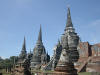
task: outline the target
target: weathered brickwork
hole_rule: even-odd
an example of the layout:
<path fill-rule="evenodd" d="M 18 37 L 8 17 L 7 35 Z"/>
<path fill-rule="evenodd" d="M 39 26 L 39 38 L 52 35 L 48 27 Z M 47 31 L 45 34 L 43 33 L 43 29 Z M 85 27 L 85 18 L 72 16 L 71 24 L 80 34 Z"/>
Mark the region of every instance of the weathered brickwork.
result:
<path fill-rule="evenodd" d="M 78 62 L 76 63 L 76 67 L 77 69 L 80 70 L 80 73 L 81 71 L 87 71 L 87 72 L 100 72 L 100 44 L 94 44 L 94 45 L 90 45 L 88 42 L 81 42 L 79 43 L 78 50 L 79 51 L 80 58 L 79 58 Z M 91 57 L 91 59 L 89 60 L 89 57 Z M 82 68 L 81 70 L 79 69 Z M 89 60 L 89 61 L 88 60 Z M 82 67 L 81 66 L 82 66 Z M 83 67 L 83 68 L 82 67 Z"/>

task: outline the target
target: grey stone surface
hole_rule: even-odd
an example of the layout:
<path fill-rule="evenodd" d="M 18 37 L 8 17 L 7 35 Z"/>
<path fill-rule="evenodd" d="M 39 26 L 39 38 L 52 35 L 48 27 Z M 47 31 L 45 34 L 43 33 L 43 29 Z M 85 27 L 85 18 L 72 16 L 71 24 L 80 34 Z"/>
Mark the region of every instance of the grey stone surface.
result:
<path fill-rule="evenodd" d="M 27 56 L 26 45 L 25 36 L 24 38 L 24 42 L 23 43 L 21 52 L 19 56 L 19 60 L 21 61 L 22 60 L 23 61 Z"/>
<path fill-rule="evenodd" d="M 71 60 L 69 61 L 76 62 L 78 59 L 79 55 L 77 49 L 77 48 L 79 41 L 79 36 L 78 36 L 76 32 L 75 34 L 75 28 L 74 30 L 73 26 L 70 13 L 70 9 L 68 8 L 67 18 L 67 22 L 64 34 L 62 35 L 61 40 L 62 50 L 66 50 L 67 54 L 68 54 L 69 60 L 67 61 Z"/>
<path fill-rule="evenodd" d="M 36 45 L 33 50 L 33 55 L 31 61 L 31 67 L 30 65 L 31 69 L 34 68 L 34 69 L 38 67 L 39 65 L 46 64 L 48 61 L 49 63 L 50 57 L 46 52 L 45 48 L 42 41 L 42 35 L 41 26 L 40 29 L 38 39 Z"/>
<path fill-rule="evenodd" d="M 67 62 L 67 63 L 72 62 L 73 62 L 73 63 L 77 61 L 79 57 L 79 54 L 77 50 L 77 46 L 79 41 L 79 36 L 78 36 L 76 32 L 75 34 L 75 30 L 73 26 L 71 18 L 70 10 L 68 7 L 67 19 L 66 28 L 65 26 L 65 31 L 61 38 L 61 43 L 59 40 L 58 43 L 54 48 L 54 53 L 52 58 L 51 59 L 51 60 L 46 67 L 47 70 L 54 70 L 56 67 L 58 63 L 58 61 Z"/>

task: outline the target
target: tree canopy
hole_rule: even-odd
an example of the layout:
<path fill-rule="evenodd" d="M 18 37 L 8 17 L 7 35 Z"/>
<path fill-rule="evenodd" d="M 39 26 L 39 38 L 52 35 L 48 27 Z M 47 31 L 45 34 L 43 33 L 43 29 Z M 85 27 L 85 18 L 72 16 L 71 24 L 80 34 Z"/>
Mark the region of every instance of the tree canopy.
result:
<path fill-rule="evenodd" d="M 0 56 L 0 69 L 3 69 L 7 67 L 13 67 L 14 63 L 15 65 L 18 59 L 18 57 L 16 56 L 11 56 L 10 58 L 4 59 L 3 60 Z"/>

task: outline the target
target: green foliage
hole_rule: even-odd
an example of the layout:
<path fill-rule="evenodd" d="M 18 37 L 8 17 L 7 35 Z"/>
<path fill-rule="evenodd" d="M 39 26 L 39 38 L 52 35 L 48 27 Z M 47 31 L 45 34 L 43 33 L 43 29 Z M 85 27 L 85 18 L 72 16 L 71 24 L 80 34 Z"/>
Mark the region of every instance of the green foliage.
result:
<path fill-rule="evenodd" d="M 7 73 L 6 70 L 7 69 L 2 69 L 1 71 L 0 69 L 0 73 L 2 73 L 4 75 L 11 75 L 11 73 Z"/>
<path fill-rule="evenodd" d="M 10 74 L 2 74 L 5 75 L 12 75 Z"/>
<path fill-rule="evenodd" d="M 0 61 L 2 61 L 3 60 L 0 56 Z"/>
<path fill-rule="evenodd" d="M 17 56 L 12 56 L 9 58 L 5 59 L 1 59 L 0 62 L 0 69 L 3 69 L 7 67 L 12 67 L 15 62 L 17 62 L 18 58 Z"/>

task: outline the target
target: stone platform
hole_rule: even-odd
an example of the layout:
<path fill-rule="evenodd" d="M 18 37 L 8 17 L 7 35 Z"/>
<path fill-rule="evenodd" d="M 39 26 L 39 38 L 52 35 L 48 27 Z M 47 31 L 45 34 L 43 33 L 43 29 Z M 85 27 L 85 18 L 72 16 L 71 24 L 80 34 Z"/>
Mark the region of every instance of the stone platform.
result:
<path fill-rule="evenodd" d="M 55 69 L 56 73 L 60 73 L 56 75 L 59 75 L 63 73 L 63 75 L 77 75 L 77 71 L 74 67 L 74 64 L 73 63 L 69 63 L 59 62 L 59 63 Z"/>
<path fill-rule="evenodd" d="M 38 72 L 40 71 L 36 72 L 38 71 L 34 71 L 34 74 L 41 75 L 78 75 L 77 72 L 77 71 L 74 67 L 73 63 L 69 63 L 59 62 L 59 64 L 57 64 L 57 68 L 56 66 L 55 71 L 49 71 L 51 72 L 47 71 L 43 71 L 45 72 L 42 71 Z"/>

